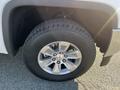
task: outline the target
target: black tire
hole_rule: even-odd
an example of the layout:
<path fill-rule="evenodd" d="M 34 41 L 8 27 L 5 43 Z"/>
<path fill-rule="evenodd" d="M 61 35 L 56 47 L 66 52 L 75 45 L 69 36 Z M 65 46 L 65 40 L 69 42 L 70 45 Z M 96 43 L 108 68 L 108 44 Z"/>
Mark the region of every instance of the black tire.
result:
<path fill-rule="evenodd" d="M 26 41 L 23 48 L 23 56 L 26 64 L 30 71 L 32 72 L 39 77 L 43 78 L 44 79 L 55 81 L 63 81 L 72 79 L 77 77 L 81 75 L 87 71 L 92 65 L 95 59 L 96 54 L 96 50 L 94 41 L 89 33 L 82 27 L 76 23 L 70 20 L 64 19 L 56 19 L 54 20 L 49 20 L 39 25 L 31 32 Z M 38 66 L 37 57 L 39 52 L 41 48 L 48 44 L 55 41 L 62 41 L 67 41 L 72 43 L 76 45 L 81 51 L 83 56 L 82 61 L 82 62 L 78 68 L 72 72 L 68 74 L 62 75 L 53 75 L 48 73 L 41 69 L 39 65 Z"/>

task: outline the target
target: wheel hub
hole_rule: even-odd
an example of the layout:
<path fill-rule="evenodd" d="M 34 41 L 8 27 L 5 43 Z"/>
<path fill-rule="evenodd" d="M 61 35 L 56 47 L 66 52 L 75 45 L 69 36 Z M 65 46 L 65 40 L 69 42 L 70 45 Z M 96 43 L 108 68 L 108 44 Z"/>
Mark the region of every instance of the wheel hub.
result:
<path fill-rule="evenodd" d="M 57 60 L 63 60 L 64 58 L 64 54 L 59 54 L 56 56 Z"/>

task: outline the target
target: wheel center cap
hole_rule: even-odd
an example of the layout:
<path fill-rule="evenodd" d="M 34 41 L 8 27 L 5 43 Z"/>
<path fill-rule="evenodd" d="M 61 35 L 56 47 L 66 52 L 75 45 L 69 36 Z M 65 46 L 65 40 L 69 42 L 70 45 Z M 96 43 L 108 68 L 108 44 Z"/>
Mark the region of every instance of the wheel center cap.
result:
<path fill-rule="evenodd" d="M 59 54 L 56 56 L 58 60 L 63 60 L 64 58 L 64 54 Z"/>

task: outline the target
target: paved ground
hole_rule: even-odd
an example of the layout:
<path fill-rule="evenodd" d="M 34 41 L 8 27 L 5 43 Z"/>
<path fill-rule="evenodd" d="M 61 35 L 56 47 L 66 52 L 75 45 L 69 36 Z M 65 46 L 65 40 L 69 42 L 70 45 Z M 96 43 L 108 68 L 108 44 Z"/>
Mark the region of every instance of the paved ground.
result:
<path fill-rule="evenodd" d="M 120 52 L 116 54 L 112 57 L 110 62 L 107 66 L 101 67 L 100 66 L 101 61 L 102 59 L 102 55 L 99 51 L 98 49 L 97 51 L 97 55 L 96 60 L 94 64 L 90 70 L 85 74 L 81 77 L 80 77 L 76 80 L 79 82 L 78 85 L 79 83 L 78 87 L 79 85 L 79 90 L 120 90 Z"/>
<path fill-rule="evenodd" d="M 14 58 L 15 59 L 9 57 L 5 55 L 0 55 L 0 90 L 78 90 L 78 86 L 77 86 L 78 84 L 77 83 L 73 81 L 63 82 L 53 82 L 42 80 L 38 78 L 29 72 L 26 68 L 22 60 L 18 56 Z"/>
<path fill-rule="evenodd" d="M 120 90 L 120 57 L 120 53 L 118 53 L 112 57 L 111 61 L 107 66 L 103 67 L 101 67 L 99 66 L 102 59 L 102 55 L 98 50 L 97 54 L 98 54 L 95 62 L 93 66 L 87 73 L 82 76 L 78 78 L 74 81 L 74 80 L 66 82 L 52 82 L 39 79 L 29 72 L 26 68 L 22 60 L 19 56 L 19 53 L 15 58 L 11 58 L 5 55 L 0 54 L 0 90 Z"/>

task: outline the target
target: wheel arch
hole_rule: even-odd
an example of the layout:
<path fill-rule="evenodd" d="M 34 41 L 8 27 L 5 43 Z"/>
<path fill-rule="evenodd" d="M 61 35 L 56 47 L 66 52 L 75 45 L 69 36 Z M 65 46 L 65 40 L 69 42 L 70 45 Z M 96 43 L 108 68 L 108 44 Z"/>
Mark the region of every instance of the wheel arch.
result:
<path fill-rule="evenodd" d="M 111 7 L 111 6 L 101 3 L 92 2 L 78 1 L 62 1 L 64 2 L 59 1 L 55 0 L 57 1 L 48 1 L 50 0 L 46 1 L 34 0 L 35 1 L 31 0 L 15 0 L 17 1 L 12 1 L 7 4 L 4 9 L 3 14 L 3 19 L 2 23 L 3 27 L 3 31 L 4 39 L 7 50 L 10 55 L 15 55 L 18 50 L 18 46 L 17 48 L 13 47 L 15 46 L 13 42 L 13 37 L 12 39 L 13 32 L 11 32 L 10 18 L 12 14 L 12 10 L 13 11 L 17 8 L 26 6 L 30 7 L 29 6 L 35 7 L 38 6 L 36 7 L 40 6 L 51 7 L 72 8 L 76 8 L 81 9 L 79 8 L 93 10 L 98 10 L 106 13 L 111 16 L 112 15 L 114 17 L 115 17 L 114 23 L 113 27 L 117 27 L 117 17 L 116 13 L 114 16 L 113 15 L 115 12 L 114 8 Z"/>

